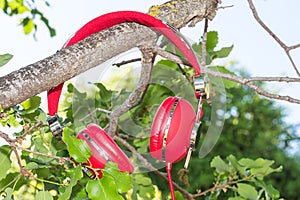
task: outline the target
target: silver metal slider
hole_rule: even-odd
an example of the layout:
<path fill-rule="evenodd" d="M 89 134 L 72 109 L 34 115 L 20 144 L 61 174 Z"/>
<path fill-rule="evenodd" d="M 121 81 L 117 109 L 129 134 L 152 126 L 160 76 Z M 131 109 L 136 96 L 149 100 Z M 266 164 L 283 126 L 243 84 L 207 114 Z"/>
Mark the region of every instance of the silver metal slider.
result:
<path fill-rule="evenodd" d="M 62 137 L 63 127 L 59 121 L 59 119 L 58 115 L 54 115 L 56 116 L 52 116 L 47 119 L 47 122 L 51 132 L 53 133 L 54 137 L 59 138 L 61 138 Z"/>

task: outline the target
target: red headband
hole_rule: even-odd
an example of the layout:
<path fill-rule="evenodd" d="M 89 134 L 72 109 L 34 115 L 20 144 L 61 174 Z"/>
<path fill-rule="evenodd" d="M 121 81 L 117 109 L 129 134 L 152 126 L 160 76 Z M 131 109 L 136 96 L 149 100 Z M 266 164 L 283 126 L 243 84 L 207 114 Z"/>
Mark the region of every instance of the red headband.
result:
<path fill-rule="evenodd" d="M 170 40 L 184 55 L 189 62 L 196 71 L 196 75 L 200 75 L 200 66 L 195 55 L 185 42 L 182 41 L 176 34 L 176 33 L 165 24 L 159 20 L 149 15 L 140 12 L 132 11 L 119 11 L 102 15 L 92 20 L 79 29 L 76 33 L 68 42 L 65 47 L 71 46 L 84 39 L 92 34 L 103 30 L 111 27 L 118 24 L 126 22 L 135 22 L 148 27 L 152 28 L 156 31 L 160 33 Z M 57 113 L 58 107 L 59 98 L 61 94 L 63 83 L 52 89 L 48 91 L 48 107 L 49 115 L 53 116 Z"/>

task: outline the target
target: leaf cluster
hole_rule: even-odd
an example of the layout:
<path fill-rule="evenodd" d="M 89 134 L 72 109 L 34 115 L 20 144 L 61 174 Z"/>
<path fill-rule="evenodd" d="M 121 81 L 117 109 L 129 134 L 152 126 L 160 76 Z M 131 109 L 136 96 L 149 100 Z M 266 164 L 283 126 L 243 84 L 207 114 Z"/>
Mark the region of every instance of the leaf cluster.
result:
<path fill-rule="evenodd" d="M 37 7 L 35 1 L 31 0 L 1 0 L 0 3 L 0 7 L 6 15 L 11 16 L 18 16 L 20 19 L 20 24 L 23 28 L 24 34 L 29 35 L 27 34 L 33 33 L 34 38 L 37 31 L 38 25 L 37 25 L 39 20 L 46 26 L 49 31 L 50 36 L 52 37 L 56 35 L 56 33 L 55 29 L 51 26 L 50 27 L 49 21 L 44 15 Z M 44 2 L 46 6 L 50 6 L 51 5 L 47 2 L 49 1 L 44 1 Z"/>
<path fill-rule="evenodd" d="M 47 115 L 41 108 L 41 98 L 37 96 L 33 97 L 9 110 L 1 111 L 0 123 L 4 126 L 19 128 L 13 136 L 21 137 L 18 144 L 29 151 L 22 151 L 20 155 L 22 167 L 32 173 L 34 178 L 26 178 L 20 175 L 17 159 L 8 146 L 0 146 L 0 163 L 3 170 L 0 170 L 0 194 L 7 199 L 57 199 L 140 199 L 169 198 L 169 189 L 166 183 L 152 173 L 138 173 L 130 174 L 120 172 L 115 164 L 109 162 L 102 171 L 102 178 L 92 180 L 82 173 L 82 163 L 87 164 L 92 151 L 85 142 L 77 139 L 75 135 L 90 123 L 95 123 L 105 128 L 109 122 L 109 113 L 120 105 L 130 94 L 134 77 L 128 77 L 125 81 L 129 80 L 130 84 L 117 90 L 109 89 L 102 83 L 91 83 L 83 93 L 72 84 L 68 84 L 62 105 L 60 122 L 64 125 L 63 142 L 53 137 L 46 123 Z M 273 167 L 274 161 L 285 167 L 286 155 L 283 150 L 279 148 L 280 141 L 278 139 L 280 135 L 287 135 L 286 126 L 282 121 L 283 114 L 279 108 L 274 106 L 274 102 L 260 98 L 252 92 L 233 83 L 224 81 L 228 94 L 227 102 L 226 121 L 223 133 L 211 155 L 203 159 L 197 157 L 198 148 L 193 155 L 188 174 L 190 186 L 186 189 L 192 193 L 198 189 L 201 195 L 208 199 L 280 199 L 280 193 L 274 186 L 279 184 L 270 177 L 275 172 L 281 172 L 281 166 Z M 121 116 L 119 120 L 118 134 L 125 136 L 130 144 L 141 154 L 149 153 L 149 130 L 158 106 L 166 97 L 176 95 L 183 97 L 196 106 L 192 84 L 173 61 L 161 60 L 155 64 L 150 85 L 134 107 L 127 113 Z M 216 32 L 209 32 L 207 42 L 207 63 L 211 63 L 214 59 L 226 57 L 230 53 L 232 46 L 215 50 L 218 42 L 218 36 Z M 210 106 L 205 104 L 203 121 L 204 125 L 200 131 L 205 132 L 210 118 Z M 213 66 L 212 68 L 226 73 L 235 74 L 223 66 Z M 2 55 L 0 59 L 0 63 L 4 64 L 10 59 L 10 55 Z M 41 126 L 37 127 L 30 132 L 25 132 L 39 121 L 43 122 Z M 183 165 L 183 161 L 174 165 L 173 172 L 178 171 Z M 202 48 L 202 42 L 192 46 L 201 54 Z M 131 159 L 134 164 L 138 166 L 136 157 L 132 155 Z M 198 139 L 199 147 L 204 137 L 203 133 Z M 182 195 L 176 190 L 177 199 L 183 199 Z M 187 74 L 191 74 L 187 67 L 183 67 Z M 67 161 L 56 158 L 72 158 Z M 160 169 L 161 174 L 165 173 L 164 169 Z"/>

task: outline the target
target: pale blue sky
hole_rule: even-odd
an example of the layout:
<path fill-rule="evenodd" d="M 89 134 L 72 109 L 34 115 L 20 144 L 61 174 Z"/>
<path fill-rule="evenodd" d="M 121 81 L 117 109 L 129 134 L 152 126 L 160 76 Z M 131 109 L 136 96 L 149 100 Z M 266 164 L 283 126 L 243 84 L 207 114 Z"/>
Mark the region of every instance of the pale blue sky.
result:
<path fill-rule="evenodd" d="M 8 17 L 1 12 L 0 15 L 0 54 L 6 53 L 10 53 L 14 55 L 13 60 L 6 66 L 0 69 L 0 76 L 27 65 L 42 59 L 56 52 L 75 31 L 91 19 L 107 12 L 121 10 L 134 10 L 146 12 L 150 5 L 161 4 L 165 0 L 136 0 L 130 1 L 120 0 L 102 1 L 88 0 L 83 3 L 75 3 L 71 0 L 50 0 L 51 7 L 42 10 L 47 18 L 49 18 L 51 25 L 55 27 L 58 35 L 50 39 L 47 29 L 41 24 L 37 33 L 38 42 L 34 41 L 31 36 L 25 36 L 22 31 L 21 27 L 17 25 L 19 19 Z M 219 34 L 220 47 L 234 44 L 234 49 L 228 60 L 234 60 L 238 62 L 238 66 L 247 69 L 254 76 L 277 76 L 281 75 L 292 76 L 296 76 L 284 52 L 279 46 L 257 23 L 254 19 L 248 5 L 247 0 L 223 0 L 223 6 L 232 5 L 235 7 L 219 10 L 217 16 L 209 25 L 209 30 L 217 30 Z M 281 39 L 289 45 L 300 43 L 300 30 L 299 23 L 300 15 L 299 11 L 300 5 L 300 0 L 255 0 L 254 2 L 262 19 Z M 285 121 L 295 124 L 300 124 L 299 111 L 300 113 L 300 105 L 293 104 L 282 102 L 278 102 L 282 105 L 286 106 L 288 116 Z M 299 98 L 300 98 L 300 86 L 296 84 L 282 84 L 282 87 L 276 84 L 269 87 L 273 90 Z M 198 35 L 202 33 L 202 22 L 196 28 L 183 29 L 183 33 L 195 41 L 199 39 Z M 291 52 L 297 64 L 300 68 L 300 49 Z"/>

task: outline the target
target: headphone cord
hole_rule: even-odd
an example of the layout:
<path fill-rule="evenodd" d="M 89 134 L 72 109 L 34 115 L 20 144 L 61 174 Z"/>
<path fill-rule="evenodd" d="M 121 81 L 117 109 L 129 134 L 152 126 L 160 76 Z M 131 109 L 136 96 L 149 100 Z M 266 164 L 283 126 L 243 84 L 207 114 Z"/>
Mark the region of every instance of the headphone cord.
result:
<path fill-rule="evenodd" d="M 174 190 L 173 184 L 171 171 L 172 167 L 172 163 L 168 162 L 166 166 L 166 169 L 168 177 L 168 181 L 170 189 L 170 193 L 171 193 L 172 200 L 176 200 Z"/>

